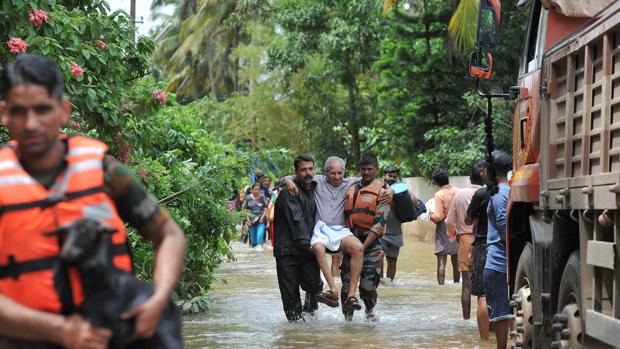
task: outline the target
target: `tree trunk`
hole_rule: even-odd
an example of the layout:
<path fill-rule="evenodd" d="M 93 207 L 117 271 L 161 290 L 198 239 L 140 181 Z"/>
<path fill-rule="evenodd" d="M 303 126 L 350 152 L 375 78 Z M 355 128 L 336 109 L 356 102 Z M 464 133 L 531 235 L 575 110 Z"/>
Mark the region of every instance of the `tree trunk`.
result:
<path fill-rule="evenodd" d="M 351 115 L 349 120 L 350 125 L 349 129 L 352 137 L 352 143 L 355 163 L 358 164 L 361 156 L 360 146 L 359 123 L 359 117 L 357 109 L 357 98 L 358 90 L 356 82 L 352 81 L 347 87 L 349 103 L 349 107 Z"/>
<path fill-rule="evenodd" d="M 437 107 L 438 103 L 435 91 L 435 86 L 433 78 L 433 68 L 431 64 L 428 70 L 428 74 L 429 88 L 432 98 L 432 102 L 431 111 L 435 125 L 435 126 L 439 126 L 439 111 Z M 432 54 L 431 39 L 431 35 L 430 21 L 426 20 L 424 22 L 427 57 L 431 58 Z M 424 17 L 428 16 L 427 0 L 423 1 L 424 9 Z"/>

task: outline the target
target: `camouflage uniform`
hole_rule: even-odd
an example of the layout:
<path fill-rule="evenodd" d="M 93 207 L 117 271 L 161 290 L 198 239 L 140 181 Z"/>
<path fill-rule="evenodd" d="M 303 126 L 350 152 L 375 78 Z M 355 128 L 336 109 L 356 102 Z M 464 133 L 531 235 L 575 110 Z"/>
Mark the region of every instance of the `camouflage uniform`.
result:
<path fill-rule="evenodd" d="M 364 302 L 367 314 L 371 312 L 377 303 L 377 289 L 381 275 L 381 269 L 379 266 L 381 259 L 381 246 L 380 237 L 384 235 L 388 214 L 390 210 L 390 205 L 378 205 L 373 226 L 368 230 L 363 230 L 356 228 L 351 229 L 355 235 L 363 244 L 369 234 L 377 234 L 376 240 L 364 251 L 363 265 L 361 272 L 359 287 L 360 297 Z M 345 304 L 350 286 L 351 275 L 350 270 L 350 255 L 344 253 L 341 268 L 341 277 L 342 283 L 341 294 L 342 310 L 344 315 L 348 318 L 353 315 L 354 310 L 345 306 Z"/>

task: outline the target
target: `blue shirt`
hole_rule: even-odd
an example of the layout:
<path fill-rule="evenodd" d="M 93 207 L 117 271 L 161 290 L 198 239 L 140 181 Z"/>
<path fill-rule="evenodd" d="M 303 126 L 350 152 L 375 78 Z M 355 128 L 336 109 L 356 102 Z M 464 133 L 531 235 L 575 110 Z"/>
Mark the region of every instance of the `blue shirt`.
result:
<path fill-rule="evenodd" d="M 510 189 L 508 183 L 501 183 L 499 187 L 498 193 L 490 198 L 487 213 L 488 220 L 487 241 L 487 256 L 485 269 L 490 269 L 502 273 L 506 273 L 506 257 L 505 246 L 500 237 L 500 232 L 505 238 L 506 228 L 506 214 L 508 197 Z"/>

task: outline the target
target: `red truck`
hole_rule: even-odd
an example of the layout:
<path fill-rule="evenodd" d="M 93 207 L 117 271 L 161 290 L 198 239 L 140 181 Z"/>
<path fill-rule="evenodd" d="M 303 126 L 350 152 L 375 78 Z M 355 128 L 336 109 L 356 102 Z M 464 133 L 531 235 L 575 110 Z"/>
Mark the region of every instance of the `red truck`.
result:
<path fill-rule="evenodd" d="M 517 86 L 511 87 L 509 95 L 478 93 L 488 98 L 489 106 L 493 97 L 514 97 L 513 172 L 508 206 L 506 247 L 509 280 L 516 325 L 512 338 L 514 347 L 533 348 L 612 348 L 620 346 L 620 1 L 520 0 L 519 5 L 529 6 L 530 10 Z M 494 63 L 493 50 L 498 39 L 501 7 L 499 0 L 480 0 L 477 47 L 470 60 L 470 75 L 478 80 L 490 79 Z"/>

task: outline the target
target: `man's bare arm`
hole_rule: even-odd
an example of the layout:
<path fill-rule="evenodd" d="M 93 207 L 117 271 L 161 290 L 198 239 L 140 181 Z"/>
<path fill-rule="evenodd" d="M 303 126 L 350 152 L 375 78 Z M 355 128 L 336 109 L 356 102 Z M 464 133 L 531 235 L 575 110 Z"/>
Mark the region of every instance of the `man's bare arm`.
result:
<path fill-rule="evenodd" d="M 86 321 L 77 315 L 67 318 L 61 315 L 38 311 L 24 306 L 0 294 L 0 335 L 35 342 L 51 342 L 66 348 L 83 348 L 102 349 L 107 348 L 108 343 L 111 333 L 107 330 L 94 328 Z"/>

